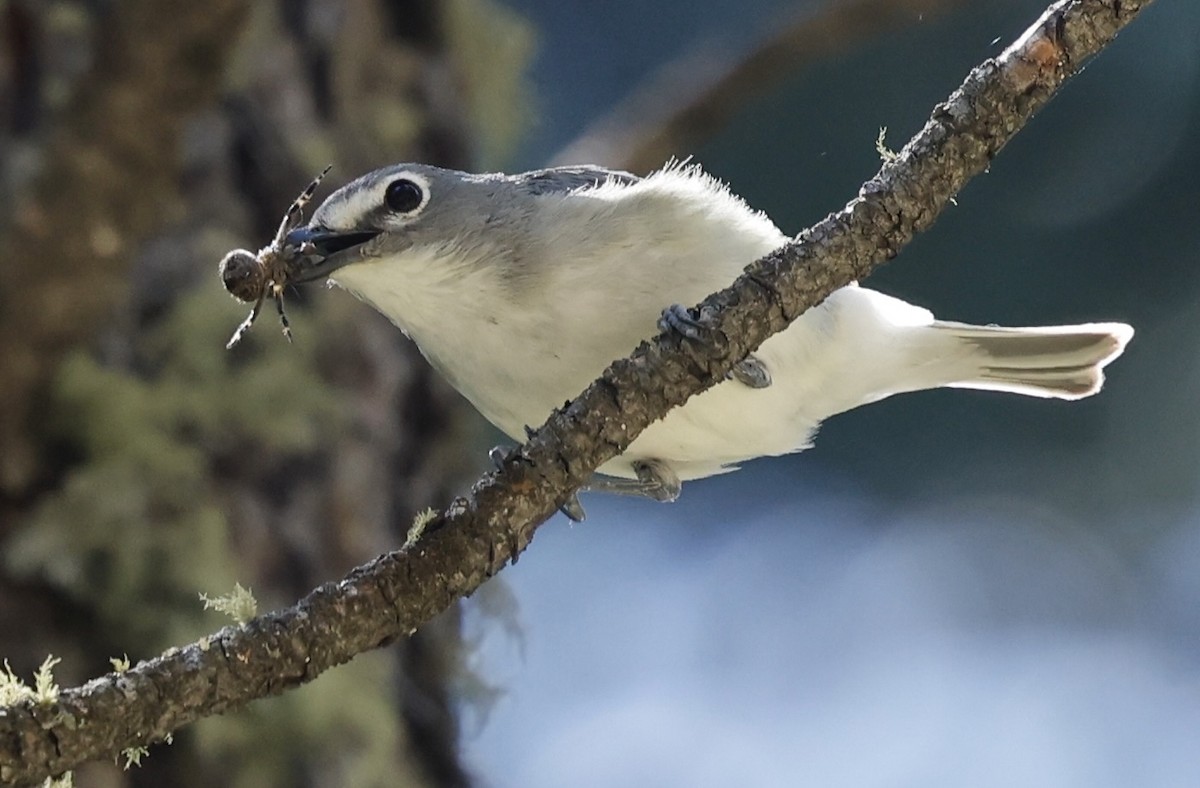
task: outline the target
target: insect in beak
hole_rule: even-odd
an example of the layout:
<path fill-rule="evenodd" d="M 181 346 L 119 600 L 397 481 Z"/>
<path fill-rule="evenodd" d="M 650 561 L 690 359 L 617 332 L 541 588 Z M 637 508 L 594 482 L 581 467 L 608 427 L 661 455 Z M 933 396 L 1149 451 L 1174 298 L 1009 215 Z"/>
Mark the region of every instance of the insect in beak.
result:
<path fill-rule="evenodd" d="M 292 281 L 297 282 L 306 282 L 325 277 L 339 268 L 357 259 L 354 255 L 338 254 L 353 249 L 380 235 L 378 231 L 365 231 L 339 232 L 317 227 L 306 227 L 295 228 L 286 235 L 285 247 L 296 250 L 301 259 L 298 264 L 296 273 Z"/>
<path fill-rule="evenodd" d="M 283 301 L 283 292 L 287 285 L 301 280 L 297 278 L 302 251 L 288 244 L 287 235 L 303 222 L 302 209 L 310 201 L 322 179 L 332 169 L 330 164 L 301 193 L 288 208 L 272 241 L 256 253 L 239 249 L 228 253 L 219 264 L 219 273 L 228 292 L 240 301 L 253 304 L 250 314 L 237 328 L 226 346 L 229 350 L 237 344 L 255 321 L 266 298 L 271 297 L 276 304 L 284 336 L 291 342 L 292 336 Z"/>

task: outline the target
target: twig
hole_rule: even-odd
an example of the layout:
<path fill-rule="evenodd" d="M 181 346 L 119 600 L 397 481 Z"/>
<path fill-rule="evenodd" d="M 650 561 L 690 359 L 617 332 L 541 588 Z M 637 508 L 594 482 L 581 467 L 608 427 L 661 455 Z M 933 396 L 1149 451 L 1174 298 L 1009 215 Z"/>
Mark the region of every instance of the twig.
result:
<path fill-rule="evenodd" d="M 119 673 L 100 677 L 79 688 L 62 691 L 53 704 L 24 703 L 0 709 L 0 782 L 27 785 L 95 758 L 110 758 L 122 749 L 154 741 L 198 718 L 236 709 L 255 698 L 278 694 L 399 635 L 409 634 L 455 600 L 472 592 L 527 547 L 536 529 L 597 466 L 621 452 L 637 434 L 666 411 L 719 380 L 741 357 L 835 289 L 866 275 L 930 225 L 957 191 L 981 170 L 1081 64 L 1110 41 L 1151 0 L 1061 0 L 1003 54 L 978 66 L 945 102 L 937 106 L 923 130 L 842 209 L 800 235 L 797 241 L 752 264 L 732 286 L 707 298 L 696 310 L 702 321 L 729 340 L 707 348 L 683 347 L 675 335 L 661 335 L 614 364 L 564 411 L 556 412 L 528 443 L 506 459 L 501 470 L 478 481 L 468 499 L 458 499 L 412 548 L 383 555 L 338 582 L 319 587 L 293 608 L 270 613 Z"/>

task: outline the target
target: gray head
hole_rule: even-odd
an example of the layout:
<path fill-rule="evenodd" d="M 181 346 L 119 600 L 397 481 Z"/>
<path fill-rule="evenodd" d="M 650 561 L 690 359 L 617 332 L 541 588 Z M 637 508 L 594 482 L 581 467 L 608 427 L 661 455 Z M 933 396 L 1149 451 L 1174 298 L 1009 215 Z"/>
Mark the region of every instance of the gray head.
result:
<path fill-rule="evenodd" d="M 317 209 L 308 225 L 289 232 L 285 245 L 296 254 L 292 282 L 326 277 L 386 315 L 421 345 L 426 354 L 436 354 L 439 331 L 484 331 L 521 319 L 521 314 L 552 312 L 560 302 L 589 294 L 602 301 L 607 289 L 581 281 L 580 276 L 608 277 L 603 259 L 614 245 L 608 236 L 623 225 L 604 219 L 613 204 L 612 190 L 637 181 L 635 176 L 594 167 L 559 168 L 516 174 L 472 174 L 417 164 L 400 164 L 372 172 L 339 189 Z"/>
<path fill-rule="evenodd" d="M 629 184 L 640 179 L 628 173 L 587 166 L 554 168 L 512 175 L 467 173 L 420 164 L 406 163 L 383 168 L 364 175 L 335 192 L 317 209 L 308 225 L 290 232 L 287 244 L 301 248 L 307 256 L 299 282 L 320 278 L 351 264 L 381 258 L 399 259 L 408 256 L 421 260 L 461 258 L 492 263 L 510 270 L 520 268 L 523 259 L 538 252 L 530 247 L 530 233 L 546 200 L 558 203 L 560 197 L 611 182 Z"/>
<path fill-rule="evenodd" d="M 299 282 L 327 276 L 348 265 L 383 257 L 398 257 L 411 250 L 436 249 L 482 235 L 481 230 L 495 220 L 495 210 L 513 204 L 512 195 L 500 193 L 513 188 L 502 176 L 476 175 L 419 164 L 400 164 L 370 172 L 336 191 L 316 210 L 308 224 L 287 234 L 287 245 L 300 249 L 305 257 Z"/>

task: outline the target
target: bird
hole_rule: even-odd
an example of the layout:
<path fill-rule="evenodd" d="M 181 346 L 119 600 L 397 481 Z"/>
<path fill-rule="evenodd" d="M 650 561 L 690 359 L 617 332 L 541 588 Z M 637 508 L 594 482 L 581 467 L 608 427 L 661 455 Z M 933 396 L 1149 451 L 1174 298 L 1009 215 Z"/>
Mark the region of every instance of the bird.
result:
<path fill-rule="evenodd" d="M 416 344 L 425 357 L 487 420 L 516 441 L 591 383 L 611 363 L 666 326 L 689 330 L 685 308 L 732 283 L 746 266 L 790 241 L 775 223 L 693 162 L 671 162 L 645 177 L 597 166 L 562 166 L 514 174 L 474 174 L 417 163 L 394 164 L 365 174 L 332 193 L 285 242 L 300 258 L 295 282 L 326 279 L 381 312 Z M 671 501 L 685 482 L 727 472 L 754 458 L 787 454 L 811 447 L 819 423 L 832 416 L 900 393 L 945 387 L 994 391 L 1065 400 L 1087 398 L 1102 389 L 1104 367 L 1122 354 L 1134 331 L 1119 321 L 1032 327 L 977 325 L 936 319 L 929 310 L 854 283 L 839 289 L 767 340 L 722 380 L 646 428 L 621 454 L 601 465 L 584 488 Z M 583 516 L 576 500 L 566 514 Z"/>

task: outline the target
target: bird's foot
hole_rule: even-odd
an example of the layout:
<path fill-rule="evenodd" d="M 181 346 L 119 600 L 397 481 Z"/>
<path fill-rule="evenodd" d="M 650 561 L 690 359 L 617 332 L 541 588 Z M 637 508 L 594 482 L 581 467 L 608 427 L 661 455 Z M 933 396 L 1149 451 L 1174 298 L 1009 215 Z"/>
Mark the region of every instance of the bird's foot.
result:
<path fill-rule="evenodd" d="M 711 344 L 715 342 L 718 332 L 704 324 L 692 315 L 689 309 L 679 304 L 673 304 L 664 310 L 658 322 L 658 326 L 661 331 L 675 331 L 688 340 L 700 343 Z M 763 362 L 754 354 L 750 354 L 731 369 L 726 377 L 737 381 L 748 387 L 758 389 L 765 388 L 771 385 L 772 379 L 769 371 Z"/>
<path fill-rule="evenodd" d="M 503 467 L 504 460 L 513 447 L 506 445 L 498 445 L 491 448 L 488 452 L 488 456 L 496 469 L 499 470 Z"/>
<path fill-rule="evenodd" d="M 575 492 L 570 497 L 559 506 L 559 511 L 574 522 L 583 522 L 586 518 L 586 514 Z M 505 459 L 512 448 L 511 446 L 498 445 L 489 450 L 488 455 L 494 466 L 498 469 L 502 468 Z M 527 427 L 527 434 L 531 430 Z"/>
<path fill-rule="evenodd" d="M 735 380 L 750 388 L 760 389 L 769 387 L 772 383 L 771 374 L 763 362 L 755 354 L 750 354 L 731 369 L 727 377 Z"/>
<path fill-rule="evenodd" d="M 681 304 L 672 304 L 663 310 L 657 324 L 660 331 L 675 331 L 686 339 L 696 342 L 710 343 L 714 341 L 715 330 L 705 325 L 698 319 L 692 316 L 691 311 Z"/>
<path fill-rule="evenodd" d="M 586 513 L 580 501 L 577 493 L 572 493 L 570 497 L 563 502 L 559 507 L 560 512 L 573 522 L 583 522 L 586 518 Z"/>
<path fill-rule="evenodd" d="M 678 498 L 682 485 L 677 475 L 666 464 L 653 460 L 637 460 L 632 465 L 638 479 L 631 479 L 594 475 L 582 489 L 593 491 L 643 497 L 662 502 L 672 502 Z"/>

